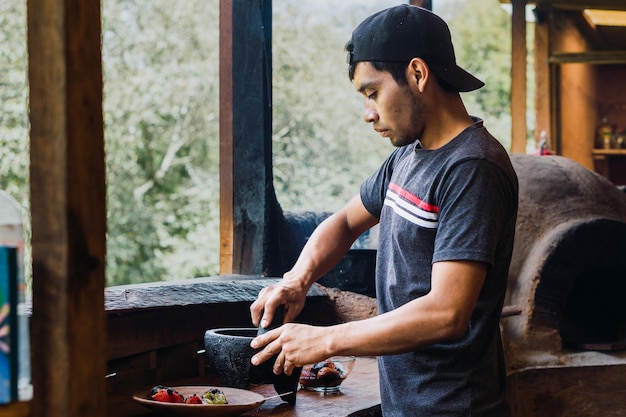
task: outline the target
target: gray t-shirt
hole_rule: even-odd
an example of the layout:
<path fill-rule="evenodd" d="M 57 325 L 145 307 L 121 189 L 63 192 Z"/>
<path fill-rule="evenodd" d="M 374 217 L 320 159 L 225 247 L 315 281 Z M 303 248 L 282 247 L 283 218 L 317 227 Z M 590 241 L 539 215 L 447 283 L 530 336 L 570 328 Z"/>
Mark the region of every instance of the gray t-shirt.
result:
<path fill-rule="evenodd" d="M 481 120 L 475 118 L 475 123 L 446 145 L 436 150 L 424 150 L 417 143 L 396 149 L 379 170 L 361 185 L 361 198 L 367 210 L 380 219 L 379 239 L 376 276 L 379 313 L 387 312 L 428 293 L 431 287 L 432 262 L 462 260 L 480 261 L 488 264 L 487 276 L 465 335 L 458 340 L 431 345 L 409 353 L 379 357 L 380 382 L 383 413 L 387 416 L 509 416 L 505 395 L 505 367 L 499 328 L 499 320 L 504 298 L 513 245 L 518 201 L 518 182 L 507 152 L 495 138 L 484 128 Z"/>

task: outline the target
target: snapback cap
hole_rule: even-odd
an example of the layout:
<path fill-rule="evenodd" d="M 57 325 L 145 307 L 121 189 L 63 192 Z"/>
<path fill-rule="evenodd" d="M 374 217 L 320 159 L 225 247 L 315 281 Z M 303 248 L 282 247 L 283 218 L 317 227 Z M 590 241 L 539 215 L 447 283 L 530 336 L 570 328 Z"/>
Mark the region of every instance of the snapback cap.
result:
<path fill-rule="evenodd" d="M 461 92 L 471 91 L 483 87 L 484 83 L 457 65 L 449 28 L 443 19 L 426 9 L 406 4 L 402 4 L 376 13 L 365 19 L 353 32 L 351 38 L 345 46 L 348 53 L 347 60 L 349 64 L 365 61 L 400 62 L 407 62 L 416 57 L 423 59 L 438 78 L 451 85 Z"/>

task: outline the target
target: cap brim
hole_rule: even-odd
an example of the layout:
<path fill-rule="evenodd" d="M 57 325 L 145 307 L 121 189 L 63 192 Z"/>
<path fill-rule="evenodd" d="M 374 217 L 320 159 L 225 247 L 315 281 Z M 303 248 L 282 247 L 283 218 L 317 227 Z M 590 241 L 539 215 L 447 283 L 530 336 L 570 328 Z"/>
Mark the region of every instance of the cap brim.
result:
<path fill-rule="evenodd" d="M 451 67 L 447 67 L 435 65 L 429 65 L 434 74 L 439 78 L 454 87 L 461 92 L 467 92 L 479 89 L 485 85 L 484 82 L 475 77 L 471 74 L 458 66 Z"/>

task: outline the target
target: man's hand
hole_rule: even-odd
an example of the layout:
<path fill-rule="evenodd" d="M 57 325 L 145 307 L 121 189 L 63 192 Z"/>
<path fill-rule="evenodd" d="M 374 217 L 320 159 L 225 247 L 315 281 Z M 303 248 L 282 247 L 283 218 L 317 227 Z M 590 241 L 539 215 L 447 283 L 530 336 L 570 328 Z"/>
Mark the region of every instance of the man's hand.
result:
<path fill-rule="evenodd" d="M 277 374 L 284 373 L 290 376 L 294 368 L 303 366 L 307 364 L 323 361 L 332 355 L 327 348 L 328 337 L 334 327 L 322 327 L 299 324 L 289 323 L 259 336 L 252 340 L 251 345 L 254 349 L 263 349 L 252 357 L 252 364 L 256 366 L 268 360 L 274 356 L 278 355 L 273 367 L 273 372 Z"/>
<path fill-rule="evenodd" d="M 280 283 L 269 286 L 261 290 L 257 299 L 250 307 L 252 321 L 255 326 L 261 325 L 264 329 L 271 323 L 277 308 L 281 305 L 285 305 L 285 322 L 291 322 L 296 318 L 303 308 L 306 300 L 306 295 L 309 288 L 304 286 L 294 279 L 289 279 L 286 274 L 284 279 Z"/>

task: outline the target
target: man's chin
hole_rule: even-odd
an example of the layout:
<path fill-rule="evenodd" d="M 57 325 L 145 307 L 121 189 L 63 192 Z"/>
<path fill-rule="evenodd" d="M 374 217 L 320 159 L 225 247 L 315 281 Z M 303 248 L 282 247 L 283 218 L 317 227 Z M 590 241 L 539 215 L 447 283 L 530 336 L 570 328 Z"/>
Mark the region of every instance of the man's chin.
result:
<path fill-rule="evenodd" d="M 401 147 L 415 143 L 415 140 L 407 140 L 403 138 L 391 137 L 390 138 L 390 143 L 395 147 Z"/>

